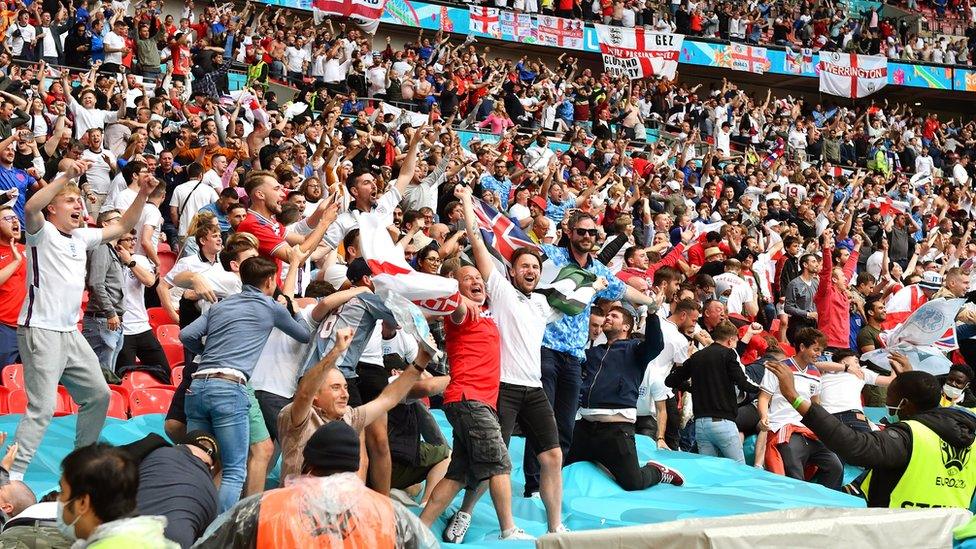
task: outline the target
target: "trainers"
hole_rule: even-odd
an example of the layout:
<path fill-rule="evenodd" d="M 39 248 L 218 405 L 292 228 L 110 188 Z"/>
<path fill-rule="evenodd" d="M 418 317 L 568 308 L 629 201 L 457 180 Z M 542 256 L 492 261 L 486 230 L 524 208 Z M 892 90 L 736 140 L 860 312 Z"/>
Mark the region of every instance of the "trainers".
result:
<path fill-rule="evenodd" d="M 460 510 L 453 515 L 443 533 L 442 540 L 448 543 L 461 544 L 470 525 L 471 521 L 471 515 Z"/>
<path fill-rule="evenodd" d="M 503 532 L 499 535 L 499 540 L 506 541 L 523 541 L 535 540 L 535 537 L 527 533 L 521 528 L 516 527 L 510 530 L 509 530 L 507 534 Z"/>
<path fill-rule="evenodd" d="M 680 486 L 684 484 L 684 477 L 679 471 L 672 469 L 661 463 L 652 460 L 647 462 L 647 465 L 654 467 L 660 471 L 661 477 L 660 483 L 669 484 L 676 486 Z"/>
<path fill-rule="evenodd" d="M 560 524 L 553 533 L 567 533 L 571 532 L 571 530 L 563 524 Z"/>

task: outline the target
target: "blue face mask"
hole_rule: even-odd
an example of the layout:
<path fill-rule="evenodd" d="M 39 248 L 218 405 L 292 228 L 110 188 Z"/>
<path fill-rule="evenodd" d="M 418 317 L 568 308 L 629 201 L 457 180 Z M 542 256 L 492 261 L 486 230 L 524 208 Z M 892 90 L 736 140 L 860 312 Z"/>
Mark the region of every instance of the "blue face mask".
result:
<path fill-rule="evenodd" d="M 889 423 L 898 423 L 899 419 L 898 413 L 903 404 L 905 400 L 904 398 L 899 401 L 897 406 L 886 406 L 888 412 L 887 417 Z"/>
<path fill-rule="evenodd" d="M 57 502 L 56 525 L 59 531 L 67 538 L 73 541 L 77 539 L 77 536 L 75 532 L 75 526 L 81 517 L 77 516 L 70 524 L 64 522 L 63 513 L 65 504 L 59 499 Z"/>

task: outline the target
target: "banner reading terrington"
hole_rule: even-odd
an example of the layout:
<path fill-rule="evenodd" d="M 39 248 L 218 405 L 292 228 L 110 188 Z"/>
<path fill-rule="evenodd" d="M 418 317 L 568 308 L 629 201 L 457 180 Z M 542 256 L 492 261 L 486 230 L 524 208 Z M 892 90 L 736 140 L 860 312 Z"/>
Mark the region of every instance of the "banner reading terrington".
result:
<path fill-rule="evenodd" d="M 842 52 L 822 52 L 820 54 L 820 67 L 819 90 L 824 93 L 851 98 L 860 98 L 873 94 L 885 86 L 889 80 L 887 71 L 888 59 L 883 56 L 873 56 Z"/>
<path fill-rule="evenodd" d="M 640 27 L 630 28 L 595 24 L 606 72 L 615 76 L 623 75 L 633 80 L 658 75 L 670 78 L 674 78 L 678 63 L 678 58 L 684 36 L 678 34 L 649 32 Z"/>

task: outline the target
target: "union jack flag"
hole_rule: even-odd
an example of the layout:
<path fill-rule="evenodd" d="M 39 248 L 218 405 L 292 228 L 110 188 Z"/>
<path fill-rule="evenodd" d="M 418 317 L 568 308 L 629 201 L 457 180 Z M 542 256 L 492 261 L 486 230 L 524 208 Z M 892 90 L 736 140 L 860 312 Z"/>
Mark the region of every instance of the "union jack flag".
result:
<path fill-rule="evenodd" d="M 542 248 L 530 239 L 521 228 L 508 217 L 479 199 L 473 198 L 473 208 L 482 236 L 489 250 L 493 252 L 506 266 L 510 266 L 510 259 L 515 250 L 522 247 L 529 247 L 542 254 Z"/>
<path fill-rule="evenodd" d="M 946 352 L 953 350 L 958 348 L 958 344 L 956 330 L 955 326 L 951 326 L 942 337 L 933 343 L 934 346 Z"/>

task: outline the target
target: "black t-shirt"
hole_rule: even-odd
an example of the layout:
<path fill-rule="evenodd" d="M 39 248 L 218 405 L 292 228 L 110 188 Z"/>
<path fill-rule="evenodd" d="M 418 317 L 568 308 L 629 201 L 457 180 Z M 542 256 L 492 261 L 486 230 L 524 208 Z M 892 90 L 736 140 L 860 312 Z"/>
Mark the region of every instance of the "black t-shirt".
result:
<path fill-rule="evenodd" d="M 189 547 L 205 530 L 208 525 L 216 518 L 218 509 L 217 492 L 207 466 L 186 447 L 182 446 L 156 448 L 139 465 L 139 486 L 137 496 L 137 514 L 142 515 L 161 515 L 166 517 L 165 537 L 180 544 L 184 548 Z"/>

